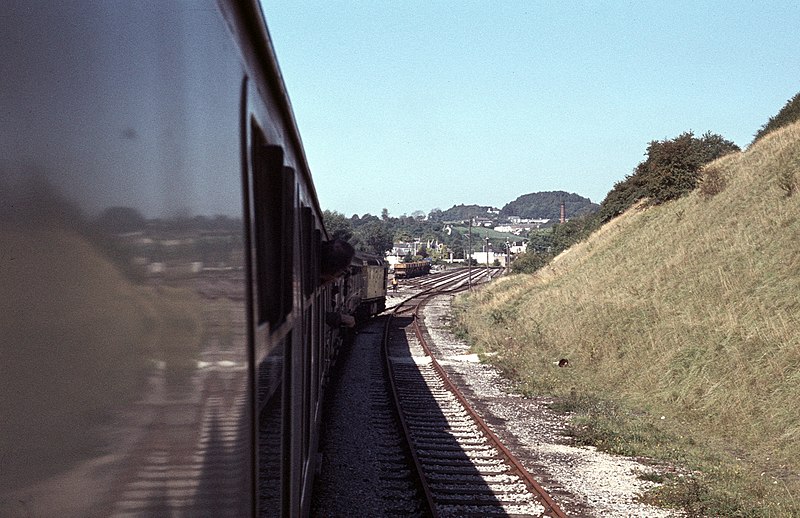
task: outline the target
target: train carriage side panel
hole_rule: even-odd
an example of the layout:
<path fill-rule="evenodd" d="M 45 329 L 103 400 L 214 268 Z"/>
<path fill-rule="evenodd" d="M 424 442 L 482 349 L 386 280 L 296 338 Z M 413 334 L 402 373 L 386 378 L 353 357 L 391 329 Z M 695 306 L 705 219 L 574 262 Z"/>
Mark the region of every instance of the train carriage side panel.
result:
<path fill-rule="evenodd" d="M 337 331 L 325 325 L 325 315 L 329 307 L 337 305 L 336 283 L 320 284 L 320 250 L 322 241 L 327 239 L 314 189 L 298 139 L 292 137 L 293 123 L 277 126 L 271 123 L 275 117 L 291 117 L 289 106 L 280 106 L 281 92 L 267 87 L 272 83 L 258 82 L 257 87 L 248 91 L 247 125 L 251 130 L 249 147 L 254 158 L 251 173 L 254 205 L 262 203 L 269 215 L 265 220 L 274 228 L 268 234 L 274 238 L 260 239 L 257 235 L 261 217 L 254 212 L 254 314 L 256 318 L 267 308 L 268 320 L 261 319 L 255 333 L 255 362 L 259 374 L 256 381 L 259 398 L 257 408 L 261 415 L 257 432 L 261 440 L 259 458 L 259 510 L 262 515 L 307 515 L 313 480 L 323 388 L 332 356 L 336 353 L 340 339 Z M 263 56 L 251 56 L 248 62 L 254 65 L 263 64 Z M 269 167 L 260 168 L 258 159 L 262 154 Z M 264 72 L 257 68 L 251 72 L 253 78 Z M 260 257 L 268 258 L 262 266 Z M 277 377 L 273 365 L 280 369 Z"/>
<path fill-rule="evenodd" d="M 55 7 L 48 2 L 0 3 L 0 75 L 3 79 L 0 160 L 0 339 L 2 343 L 0 425 L 0 516 L 106 516 L 115 514 L 248 516 L 254 514 L 253 437 L 242 178 L 241 111 L 245 66 L 230 24 L 215 2 L 180 4 L 156 2 L 69 2 Z M 164 476 L 182 488 L 180 492 L 163 484 Z"/>
<path fill-rule="evenodd" d="M 0 3 L 0 74 L 3 78 L 0 153 L 0 332 L 3 344 L 0 377 L 2 427 L 0 431 L 0 516 L 211 515 L 215 516 L 300 515 L 308 512 L 324 379 L 341 337 L 323 322 L 327 308 L 337 300 L 336 284 L 319 284 L 319 245 L 327 236 L 290 105 L 257 1 L 192 2 L 66 3 L 55 8 L 46 2 Z"/>

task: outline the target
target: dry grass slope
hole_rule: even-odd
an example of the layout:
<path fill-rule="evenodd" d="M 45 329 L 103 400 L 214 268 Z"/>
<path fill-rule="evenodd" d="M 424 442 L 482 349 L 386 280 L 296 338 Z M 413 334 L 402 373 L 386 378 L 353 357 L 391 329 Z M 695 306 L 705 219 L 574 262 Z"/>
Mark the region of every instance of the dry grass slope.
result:
<path fill-rule="evenodd" d="M 706 484 L 686 501 L 668 495 L 663 498 L 692 512 L 737 516 L 798 516 L 800 507 L 800 478 L 800 210 L 800 196 L 785 187 L 800 180 L 800 123 L 774 132 L 743 152 L 726 156 L 713 163 L 715 188 L 644 210 L 637 206 L 599 230 L 590 239 L 571 248 L 537 274 L 506 278 L 462 301 L 461 324 L 478 350 L 499 353 L 492 359 L 519 381 L 523 390 L 559 394 L 579 410 L 578 400 L 605 401 L 596 424 L 604 418 L 610 431 L 594 442 L 619 451 L 658 456 L 704 471 L 696 477 Z M 553 367 L 558 358 L 569 358 L 570 368 Z M 737 497 L 741 485 L 753 484 L 753 489 Z"/>

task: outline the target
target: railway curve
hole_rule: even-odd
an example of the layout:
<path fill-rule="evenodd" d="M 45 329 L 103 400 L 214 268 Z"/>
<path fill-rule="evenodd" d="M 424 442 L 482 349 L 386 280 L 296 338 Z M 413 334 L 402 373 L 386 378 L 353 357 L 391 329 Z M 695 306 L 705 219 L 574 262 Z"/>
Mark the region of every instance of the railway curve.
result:
<path fill-rule="evenodd" d="M 419 309 L 435 294 L 465 289 L 463 278 L 452 277 L 397 305 L 387 320 L 384 332 L 385 359 L 398 415 L 427 503 L 427 508 L 431 516 L 566 516 L 544 490 L 515 458 L 464 398 L 432 355 L 419 322 Z"/>

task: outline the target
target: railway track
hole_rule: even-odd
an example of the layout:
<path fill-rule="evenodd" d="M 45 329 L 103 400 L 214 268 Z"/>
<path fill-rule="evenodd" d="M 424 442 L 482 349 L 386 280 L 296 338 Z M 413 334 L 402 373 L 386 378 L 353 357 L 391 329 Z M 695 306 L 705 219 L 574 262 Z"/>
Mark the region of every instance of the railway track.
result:
<path fill-rule="evenodd" d="M 467 272 L 463 270 L 446 276 L 430 277 L 423 291 L 395 306 L 384 328 L 384 352 L 391 388 L 403 432 L 431 516 L 535 516 L 562 517 L 566 516 L 526 470 L 502 444 L 454 386 L 431 353 L 419 324 L 418 313 L 428 299 L 439 293 L 466 289 L 468 285 Z M 491 278 L 492 270 L 473 271 L 472 284 Z"/>
<path fill-rule="evenodd" d="M 446 286 L 450 285 L 449 289 L 457 289 L 461 285 L 460 281 L 468 285 L 470 272 L 471 273 L 472 283 L 477 284 L 486 281 L 503 274 L 504 270 L 500 268 L 473 267 L 471 271 L 467 268 L 458 268 L 431 275 L 410 278 L 401 280 L 403 285 L 423 290 L 434 287 Z"/>

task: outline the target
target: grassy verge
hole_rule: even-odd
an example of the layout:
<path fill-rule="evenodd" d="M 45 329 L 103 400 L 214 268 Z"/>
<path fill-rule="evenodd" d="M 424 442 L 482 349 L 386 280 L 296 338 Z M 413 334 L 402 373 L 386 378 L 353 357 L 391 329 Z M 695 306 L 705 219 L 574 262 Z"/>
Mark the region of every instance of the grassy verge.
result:
<path fill-rule="evenodd" d="M 672 421 L 642 409 L 626 408 L 623 403 L 594 394 L 573 394 L 562 397 L 554 407 L 569 412 L 574 416 L 570 433 L 577 445 L 592 445 L 611 453 L 642 458 L 659 466 L 658 475 L 649 475 L 647 479 L 660 483 L 660 487 L 644 495 L 642 500 L 650 504 L 684 510 L 689 516 L 751 517 L 800 516 L 800 501 L 794 496 L 798 485 L 791 481 L 785 466 L 771 465 L 768 459 L 752 459 L 715 437 L 703 437 L 691 428 L 691 424 Z"/>

